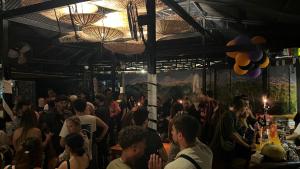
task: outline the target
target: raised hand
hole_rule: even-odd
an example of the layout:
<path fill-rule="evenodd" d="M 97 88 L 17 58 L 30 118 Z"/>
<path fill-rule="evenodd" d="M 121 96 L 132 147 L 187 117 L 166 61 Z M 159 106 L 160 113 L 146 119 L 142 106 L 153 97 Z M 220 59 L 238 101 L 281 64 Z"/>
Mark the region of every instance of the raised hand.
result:
<path fill-rule="evenodd" d="M 150 157 L 149 161 L 148 162 L 148 168 L 151 169 L 162 169 L 163 165 L 162 163 L 162 159 L 158 156 L 160 155 L 152 154 Z"/>

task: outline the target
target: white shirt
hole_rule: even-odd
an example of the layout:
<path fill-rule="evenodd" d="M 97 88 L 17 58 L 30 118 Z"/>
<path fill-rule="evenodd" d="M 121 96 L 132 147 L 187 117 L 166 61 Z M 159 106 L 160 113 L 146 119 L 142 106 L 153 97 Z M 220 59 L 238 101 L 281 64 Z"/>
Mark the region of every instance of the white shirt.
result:
<path fill-rule="evenodd" d="M 190 157 L 196 161 L 202 169 L 212 169 L 212 164 L 213 154 L 209 147 L 204 144 L 197 139 L 195 145 L 195 146 L 182 150 L 176 155 L 176 159 L 172 162 L 166 165 L 164 169 L 196 169 L 196 167 L 189 161 L 188 160 L 181 157 L 178 157 L 182 154 L 184 154 Z"/>
<path fill-rule="evenodd" d="M 84 115 L 80 116 L 76 116 L 80 119 L 81 125 L 81 131 L 88 136 L 88 138 L 90 143 L 89 150 L 93 150 L 92 149 L 93 142 L 92 144 L 93 138 L 93 134 L 96 130 L 96 117 L 91 115 Z M 60 137 L 65 138 L 69 133 L 69 132 L 67 128 L 66 121 L 64 121 L 64 123 L 59 135 Z M 89 154 L 90 159 L 92 159 L 92 154 L 90 152 L 86 152 Z"/>
<path fill-rule="evenodd" d="M 300 135 L 300 123 L 299 123 L 294 131 L 294 133 L 297 133 L 295 134 Z"/>
<path fill-rule="evenodd" d="M 123 162 L 121 158 L 118 158 L 110 162 L 106 169 L 131 169 L 128 165 Z"/>
<path fill-rule="evenodd" d="M 96 117 L 91 115 L 83 115 L 81 116 L 76 116 L 80 119 L 81 125 L 81 129 L 84 131 L 86 131 L 86 135 L 87 133 L 89 139 L 91 139 L 93 134 L 96 130 Z M 64 138 L 65 137 L 69 134 L 66 124 L 66 121 L 65 121 L 59 135 L 60 136 Z"/>

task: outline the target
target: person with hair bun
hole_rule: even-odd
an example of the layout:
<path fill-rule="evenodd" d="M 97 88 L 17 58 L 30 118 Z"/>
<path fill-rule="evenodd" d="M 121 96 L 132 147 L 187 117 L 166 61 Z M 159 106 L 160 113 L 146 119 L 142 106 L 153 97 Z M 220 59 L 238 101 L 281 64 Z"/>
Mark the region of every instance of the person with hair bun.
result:
<path fill-rule="evenodd" d="M 9 165 L 4 168 L 6 169 L 41 169 L 42 161 L 42 152 L 43 154 L 42 147 L 42 143 L 40 139 L 36 137 L 27 137 L 23 142 L 19 151 L 16 152 L 15 159 L 15 165 Z"/>
<path fill-rule="evenodd" d="M 89 159 L 84 149 L 84 140 L 80 134 L 76 133 L 71 133 L 65 137 L 65 149 L 67 149 L 70 153 L 70 159 L 66 161 L 65 161 L 57 168 L 60 169 L 87 169 L 89 165 Z"/>

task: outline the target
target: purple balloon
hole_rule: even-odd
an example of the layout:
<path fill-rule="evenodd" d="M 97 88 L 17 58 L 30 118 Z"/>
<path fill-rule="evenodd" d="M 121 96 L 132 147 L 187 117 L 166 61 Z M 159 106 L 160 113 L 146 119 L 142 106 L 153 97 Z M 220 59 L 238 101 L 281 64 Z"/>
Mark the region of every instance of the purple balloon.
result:
<path fill-rule="evenodd" d="M 250 60 L 254 62 L 256 62 L 260 61 L 263 57 L 263 51 L 261 49 L 257 48 L 256 49 L 249 52 Z"/>
<path fill-rule="evenodd" d="M 261 72 L 262 72 L 260 68 L 258 68 L 254 69 L 254 70 L 249 72 L 248 75 L 248 76 L 252 78 L 256 78 L 260 76 Z"/>
<path fill-rule="evenodd" d="M 246 45 L 251 44 L 251 41 L 249 37 L 244 35 L 240 35 L 238 36 L 234 39 L 237 43 L 239 45 Z"/>

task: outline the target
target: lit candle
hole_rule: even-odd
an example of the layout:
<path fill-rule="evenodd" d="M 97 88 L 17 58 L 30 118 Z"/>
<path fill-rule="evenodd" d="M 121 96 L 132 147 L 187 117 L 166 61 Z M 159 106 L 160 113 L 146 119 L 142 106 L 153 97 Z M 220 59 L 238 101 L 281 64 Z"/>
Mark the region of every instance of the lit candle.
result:
<path fill-rule="evenodd" d="M 266 108 L 267 104 L 267 97 L 265 96 L 262 97 L 263 103 L 264 108 Z"/>

